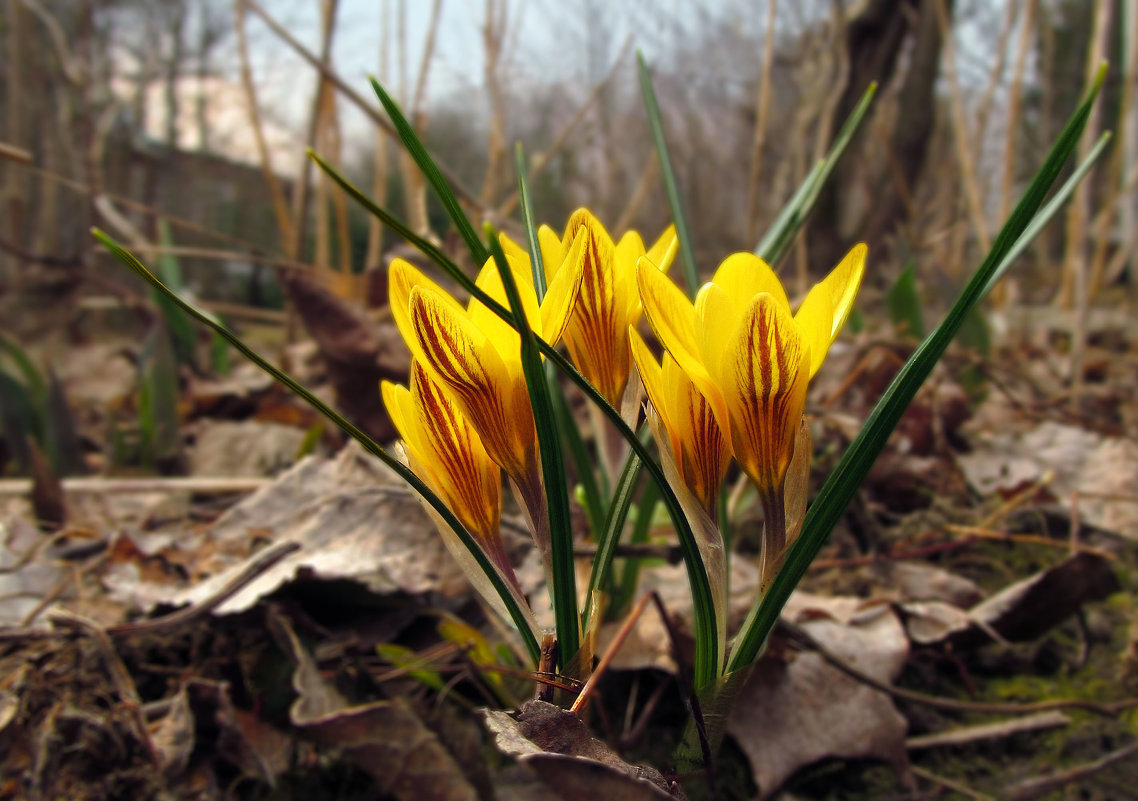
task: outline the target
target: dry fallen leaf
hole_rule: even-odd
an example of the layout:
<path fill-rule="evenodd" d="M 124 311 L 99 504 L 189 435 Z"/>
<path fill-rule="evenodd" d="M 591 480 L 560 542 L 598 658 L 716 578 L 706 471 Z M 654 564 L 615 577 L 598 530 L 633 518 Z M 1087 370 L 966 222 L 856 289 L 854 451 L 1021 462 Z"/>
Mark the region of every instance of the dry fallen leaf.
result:
<path fill-rule="evenodd" d="M 817 653 L 801 652 L 786 661 L 768 656 L 760 661 L 735 700 L 726 728 L 746 755 L 762 798 L 768 798 L 797 770 L 824 758 L 868 758 L 886 761 L 903 773 L 908 763 L 904 742 L 908 722 L 896 709 L 888 695 L 861 683 L 831 666 Z M 909 642 L 899 620 L 889 607 L 852 598 L 826 598 L 796 592 L 783 615 L 807 631 L 813 638 L 847 663 L 880 681 L 890 682 L 898 675 L 908 656 Z"/>

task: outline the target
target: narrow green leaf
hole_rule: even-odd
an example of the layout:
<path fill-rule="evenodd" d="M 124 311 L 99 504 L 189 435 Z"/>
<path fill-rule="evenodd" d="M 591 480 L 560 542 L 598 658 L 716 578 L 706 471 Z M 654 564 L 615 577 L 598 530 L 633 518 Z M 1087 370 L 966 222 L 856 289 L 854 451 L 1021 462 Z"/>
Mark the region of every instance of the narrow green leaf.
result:
<path fill-rule="evenodd" d="M 567 491 L 567 484 L 559 437 L 544 368 L 534 334 L 527 321 L 516 283 L 493 226 L 487 225 L 489 249 L 496 263 L 521 341 L 521 360 L 536 425 L 550 527 L 552 582 L 551 590 L 561 663 L 566 664 L 577 655 L 579 648 L 579 625 L 573 540 Z"/>
<path fill-rule="evenodd" d="M 632 453 L 628 457 L 615 486 L 615 490 L 602 532 L 598 538 L 586 597 L 591 598 L 593 592 L 605 587 L 610 573 L 615 553 L 641 474 L 642 462 L 636 454 Z M 586 617 L 586 629 L 589 622 Z"/>
<path fill-rule="evenodd" d="M 462 208 L 455 194 L 420 138 L 395 101 L 373 76 L 370 80 L 374 90 L 396 129 L 403 144 L 430 184 L 468 247 L 476 265 L 482 266 L 489 257 L 489 253 Z"/>
<path fill-rule="evenodd" d="M 857 130 L 865 118 L 877 89 L 875 81 L 868 88 L 841 128 L 825 158 L 811 169 L 800 186 L 755 248 L 755 253 L 772 265 L 777 265 L 789 249 L 797 233 L 812 210 L 824 186 Z"/>
<path fill-rule="evenodd" d="M 520 207 L 527 236 L 531 258 L 531 269 L 535 291 L 539 304 L 544 297 L 546 290 L 546 282 L 545 269 L 538 234 L 538 229 L 534 216 L 533 209 L 526 176 L 526 163 L 522 145 L 518 141 L 515 148 L 515 165 L 518 178 Z"/>
<path fill-rule="evenodd" d="M 677 182 L 668 149 L 661 116 L 650 73 L 642 53 L 638 51 L 637 56 L 640 83 L 645 107 L 661 169 L 661 175 L 679 242 L 681 261 L 690 296 L 694 297 L 700 286 L 700 280 L 689 226 L 683 208 Z"/>
<path fill-rule="evenodd" d="M 729 672 L 739 670 L 756 661 L 788 598 L 850 502 L 910 402 L 957 333 L 965 318 L 981 299 L 1010 256 L 1027 245 L 1023 238 L 1028 229 L 1038 233 L 1039 226 L 1033 226 L 1043 201 L 1082 134 L 1105 75 L 1104 65 L 1086 96 L 1065 127 L 1024 194 L 996 238 L 992 248 L 940 325 L 925 339 L 902 368 L 878 403 L 807 511 L 801 535 L 788 552 L 785 562 L 765 596 L 752 607 L 731 655 Z"/>
<path fill-rule="evenodd" d="M 582 502 L 591 532 L 596 537 L 604 530 L 604 510 L 606 505 L 596 478 L 593 461 L 563 393 L 555 390 L 551 382 L 551 396 L 558 428 L 562 435 L 565 446 L 569 453 L 584 497 Z M 556 382 L 556 374 L 554 366 L 549 363 L 550 373 L 547 377 L 549 381 Z"/>
<path fill-rule="evenodd" d="M 437 513 L 456 534 L 486 575 L 508 611 L 535 666 L 540 658 L 540 649 L 536 636 L 506 583 L 474 539 L 453 513 L 410 469 L 388 453 L 364 432 L 321 400 L 303 385 L 268 361 L 221 324 L 214 316 L 198 309 L 166 288 L 135 256 L 102 231 L 96 228 L 91 232 L 114 256 L 135 273 L 174 300 L 183 311 L 221 336 L 235 349 L 315 409 L 398 475 Z"/>
<path fill-rule="evenodd" d="M 197 337 L 193 323 L 164 294 L 152 289 L 152 299 L 161 311 L 165 320 L 174 354 L 179 364 L 195 365 Z M 160 218 L 158 222 L 159 243 L 163 248 L 156 261 L 157 276 L 171 291 L 179 295 L 184 292 L 183 277 L 179 259 L 168 250 L 175 244 L 167 222 Z"/>

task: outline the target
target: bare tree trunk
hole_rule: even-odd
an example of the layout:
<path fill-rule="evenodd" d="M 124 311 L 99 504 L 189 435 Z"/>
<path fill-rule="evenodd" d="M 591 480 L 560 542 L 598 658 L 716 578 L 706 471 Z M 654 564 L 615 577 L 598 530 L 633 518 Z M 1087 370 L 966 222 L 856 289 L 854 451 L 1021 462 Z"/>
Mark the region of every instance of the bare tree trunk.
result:
<path fill-rule="evenodd" d="M 880 246 L 907 212 L 906 199 L 924 165 L 933 124 L 934 92 L 943 40 L 933 0 L 869 0 L 863 11 L 848 24 L 846 38 L 849 67 L 847 83 L 836 108 L 835 119 L 839 124 L 847 118 L 873 80 L 884 86 L 893 78 L 905 40 L 912 37 L 911 58 L 899 91 L 900 114 L 890 139 L 891 175 L 878 178 L 874 206 L 859 229 L 872 248 Z M 831 268 L 850 245 L 841 229 L 841 193 L 855 171 L 856 155 L 849 154 L 837 169 L 820 197 L 811 228 L 811 269 L 816 275 Z M 946 11 L 951 19 L 952 1 L 946 0 Z M 854 148 L 867 145 L 855 143 Z"/>

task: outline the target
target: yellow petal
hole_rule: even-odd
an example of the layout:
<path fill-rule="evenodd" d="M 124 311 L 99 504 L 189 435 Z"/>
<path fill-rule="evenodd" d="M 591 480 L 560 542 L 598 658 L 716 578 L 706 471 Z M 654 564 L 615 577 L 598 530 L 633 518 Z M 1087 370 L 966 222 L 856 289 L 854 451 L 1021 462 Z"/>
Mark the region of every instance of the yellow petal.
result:
<path fill-rule="evenodd" d="M 434 292 L 417 286 L 412 292 L 410 301 L 411 321 L 431 375 L 443 383 L 477 432 L 491 458 L 515 479 L 525 478 L 532 467 L 535 432 L 533 418 L 524 382 L 516 379 L 488 337 L 462 313 L 449 306 Z"/>
<path fill-rule="evenodd" d="M 812 288 L 796 313 L 795 319 L 803 335 L 809 341 L 811 353 L 810 376 L 815 375 L 826 357 L 830 346 L 845 323 L 853 307 L 862 278 L 868 249 L 865 244 L 855 245 L 828 276 Z"/>
<path fill-rule="evenodd" d="M 516 260 L 528 268 L 530 260 L 530 255 L 527 247 L 515 241 L 504 232 L 499 232 L 499 242 L 505 255 Z"/>
<path fill-rule="evenodd" d="M 520 375 L 520 337 L 512 326 L 479 301 L 471 299 L 468 315 L 471 322 L 489 338 L 504 361 Z M 517 260 L 507 257 L 506 261 L 516 284 L 525 314 L 531 328 L 540 333 L 540 317 L 531 275 Z M 496 260 L 489 258 L 475 281 L 477 286 L 505 307 L 510 308 Z"/>
<path fill-rule="evenodd" d="M 700 357 L 712 383 L 719 387 L 725 387 L 730 377 L 724 375 L 730 355 L 727 344 L 739 326 L 743 311 L 736 299 L 730 297 L 720 284 L 707 283 L 696 293 L 695 312 Z M 726 417 L 719 418 L 726 424 Z"/>
<path fill-rule="evenodd" d="M 547 285 L 551 284 L 560 268 L 565 256 L 562 240 L 549 226 L 542 224 L 538 230 L 538 240 L 545 272 Z"/>
<path fill-rule="evenodd" d="M 406 387 L 387 381 L 381 381 L 381 394 L 384 405 L 393 424 L 401 439 L 406 442 L 416 439 L 414 426 L 415 422 L 415 416 L 410 393 Z"/>
<path fill-rule="evenodd" d="M 646 257 L 641 257 L 637 270 L 638 285 L 646 316 L 654 332 L 661 343 L 694 381 L 697 374 L 707 381 L 708 375 L 701 361 L 696 326 L 695 309 L 683 292 Z"/>
<path fill-rule="evenodd" d="M 769 265 L 762 259 L 749 252 L 741 252 L 730 255 L 720 264 L 711 281 L 721 287 L 732 301 L 736 310 L 734 319 L 739 320 L 752 303 L 753 298 L 760 293 L 768 293 L 789 311 L 789 303 L 785 290 L 777 276 Z"/>
<path fill-rule="evenodd" d="M 636 284 L 636 267 L 640 259 L 646 253 L 642 237 L 635 231 L 626 231 L 616 245 L 614 263 L 614 289 L 617 300 L 617 308 L 621 319 L 629 324 L 638 322 L 641 306 Z"/>
<path fill-rule="evenodd" d="M 499 532 L 501 501 L 500 470 L 487 453 L 481 441 L 456 404 L 434 382 L 420 364 L 412 364 L 410 393 L 415 402 L 419 428 L 423 432 L 424 446 L 421 450 L 431 454 L 430 464 L 440 477 L 442 496 L 466 527 L 478 538 L 485 548 L 493 549 Z"/>
<path fill-rule="evenodd" d="M 449 304 L 457 309 L 461 309 L 461 305 L 436 283 L 408 261 L 395 257 L 389 265 L 389 303 L 394 321 L 402 337 L 412 351 L 412 356 L 419 356 L 416 352 L 416 339 L 411 327 L 409 315 L 409 300 L 412 289 L 416 286 L 422 286 L 432 289 Z"/>
<path fill-rule="evenodd" d="M 792 454 L 795 437 L 804 408 L 809 372 L 809 347 L 800 335 L 788 309 L 778 300 L 766 292 L 757 296 L 727 346 L 730 352 L 730 365 L 724 372 L 733 378 L 724 389 L 731 419 L 730 438 L 735 457 L 761 490 L 779 488 Z"/>
<path fill-rule="evenodd" d="M 630 325 L 628 331 L 631 355 L 643 383 L 649 401 L 656 410 L 667 431 L 674 451 L 682 432 L 677 431 L 670 417 L 671 407 L 668 390 L 664 382 L 662 369 L 636 329 Z"/>
<path fill-rule="evenodd" d="M 678 252 L 679 244 L 674 225 L 669 225 L 653 245 L 647 251 L 647 255 L 652 262 L 657 265 L 662 272 L 667 273 Z"/>
<path fill-rule="evenodd" d="M 548 286 L 540 307 L 541 325 L 540 335 L 551 345 L 557 345 L 570 319 L 578 299 L 583 273 L 584 248 L 586 237 L 586 232 L 580 229 L 571 244 L 562 265 Z"/>

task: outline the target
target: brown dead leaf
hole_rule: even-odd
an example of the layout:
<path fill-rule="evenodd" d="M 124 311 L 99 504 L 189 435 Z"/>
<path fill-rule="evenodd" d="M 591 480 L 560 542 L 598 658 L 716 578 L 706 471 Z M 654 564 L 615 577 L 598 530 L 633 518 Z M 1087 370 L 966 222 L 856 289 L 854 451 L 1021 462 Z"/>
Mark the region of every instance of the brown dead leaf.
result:
<path fill-rule="evenodd" d="M 246 554 L 252 536 L 277 542 L 294 541 L 302 548 L 270 569 L 222 604 L 216 612 L 226 614 L 243 611 L 299 574 L 314 578 L 355 580 L 377 594 L 400 592 L 415 595 L 434 591 L 453 598 L 468 590 L 468 582 L 442 543 L 418 501 L 389 469 L 351 444 L 332 460 L 309 457 L 225 513 L 211 529 L 211 539 L 220 544 L 237 543 Z M 172 604 L 192 603 L 207 597 L 244 568 L 248 558 L 234 563 L 192 588 L 165 593 L 165 601 Z M 230 549 L 217 549 L 224 558 Z"/>
<path fill-rule="evenodd" d="M 830 758 L 866 758 L 884 760 L 904 773 L 907 762 L 904 740 L 908 723 L 895 708 L 888 695 L 859 682 L 829 665 L 817 653 L 797 653 L 789 660 L 767 657 L 759 662 L 736 699 L 726 726 L 747 757 L 762 798 L 768 798 L 797 770 L 819 760 Z M 893 681 L 907 659 L 909 643 L 899 620 L 889 607 L 852 598 L 826 598 L 796 592 L 783 614 L 847 663 L 883 682 Z"/>

